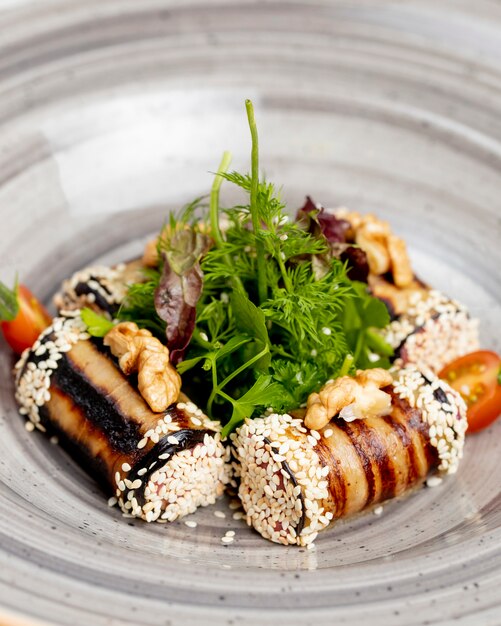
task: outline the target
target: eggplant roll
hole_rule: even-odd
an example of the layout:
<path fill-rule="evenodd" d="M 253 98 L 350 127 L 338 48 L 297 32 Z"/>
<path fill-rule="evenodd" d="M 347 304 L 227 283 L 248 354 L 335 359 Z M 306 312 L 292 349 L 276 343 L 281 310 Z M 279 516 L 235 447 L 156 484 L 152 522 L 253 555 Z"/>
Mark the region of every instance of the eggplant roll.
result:
<path fill-rule="evenodd" d="M 22 414 L 26 415 L 28 430 L 38 429 L 57 436 L 61 443 L 87 472 L 91 474 L 118 503 L 124 513 L 148 521 L 167 522 L 193 512 L 197 507 L 211 504 L 222 494 L 227 480 L 226 451 L 221 442 L 217 425 L 210 421 L 190 400 L 174 402 L 164 413 L 153 413 L 137 389 L 134 380 L 124 375 L 101 340 L 90 339 L 77 311 L 55 319 L 50 327 L 44 331 L 32 349 L 25 352 L 16 367 L 16 397 Z"/>
<path fill-rule="evenodd" d="M 479 349 L 478 320 L 470 317 L 466 307 L 436 290 L 419 290 L 411 295 L 406 310 L 389 324 L 382 332 L 382 337 L 395 349 L 395 365 L 415 364 L 418 369 L 429 369 L 438 373 L 444 366 L 460 356 Z"/>
<path fill-rule="evenodd" d="M 88 307 L 98 312 L 105 313 L 113 317 L 124 299 L 127 292 L 127 285 L 144 280 L 143 270 L 145 269 L 142 261 L 138 259 L 127 263 L 122 263 L 112 267 L 102 266 L 93 266 L 82 269 L 64 281 L 59 292 L 54 295 L 54 304 L 59 311 L 80 309 L 84 307 Z"/>
<path fill-rule="evenodd" d="M 434 468 L 443 473 L 454 473 L 463 454 L 464 434 L 467 427 L 465 404 L 459 394 L 429 372 L 424 375 L 412 366 L 393 371 L 394 383 L 383 389 L 392 396 L 392 413 L 383 417 L 370 417 L 349 422 L 336 418 L 320 431 L 308 430 L 300 417 L 273 414 L 245 422 L 233 437 L 235 468 L 240 498 L 249 524 L 264 537 L 278 543 L 305 545 L 312 543 L 319 532 L 335 520 L 355 513 L 403 493 L 422 481 Z"/>

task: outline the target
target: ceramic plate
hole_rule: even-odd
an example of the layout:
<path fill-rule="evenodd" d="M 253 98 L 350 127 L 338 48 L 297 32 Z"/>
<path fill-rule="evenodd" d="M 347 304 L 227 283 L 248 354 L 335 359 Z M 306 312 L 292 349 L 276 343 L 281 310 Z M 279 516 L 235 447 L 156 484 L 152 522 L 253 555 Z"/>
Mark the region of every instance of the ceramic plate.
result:
<path fill-rule="evenodd" d="M 99 0 L 2 3 L 0 25 L 0 279 L 11 282 L 16 272 L 46 301 L 65 276 L 97 258 L 124 259 L 139 251 L 141 241 L 159 227 L 168 211 L 208 190 L 223 149 L 232 150 L 236 169 L 248 168 L 250 144 L 243 103 L 246 96 L 254 100 L 261 139 L 261 161 L 268 178 L 284 185 L 284 195 L 291 207 L 298 207 L 307 193 L 328 206 L 341 204 L 382 214 L 409 242 L 415 265 L 423 278 L 466 302 L 481 320 L 483 345 L 499 350 L 501 310 L 501 122 L 501 9 L 491 2 L 268 2 L 209 0 Z M 199 526 L 191 530 L 181 521 L 163 527 L 126 519 L 109 507 L 94 483 L 54 444 L 26 431 L 14 403 L 8 351 L 0 345 L 0 598 L 2 623 L 195 625 L 206 624 L 344 624 L 400 625 L 458 622 L 472 624 L 499 624 L 501 571 L 501 423 L 469 440 L 459 473 L 435 488 L 422 488 L 403 500 L 386 504 L 380 517 L 371 513 L 339 523 L 318 538 L 315 551 L 271 545 L 233 518 L 224 500 L 193 515 Z M 228 528 L 236 531 L 234 544 L 225 546 L 219 540 Z"/>

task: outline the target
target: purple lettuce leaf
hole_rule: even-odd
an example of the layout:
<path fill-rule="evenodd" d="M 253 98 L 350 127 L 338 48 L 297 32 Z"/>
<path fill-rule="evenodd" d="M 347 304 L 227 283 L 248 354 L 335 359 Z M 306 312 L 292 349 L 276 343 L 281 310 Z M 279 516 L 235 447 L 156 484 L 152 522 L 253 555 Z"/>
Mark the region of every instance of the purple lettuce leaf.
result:
<path fill-rule="evenodd" d="M 181 361 L 190 342 L 195 328 L 196 318 L 196 305 L 202 294 L 203 286 L 203 275 L 199 262 L 201 258 L 210 247 L 210 238 L 202 234 L 189 229 L 185 229 L 174 234 L 170 240 L 168 249 L 162 252 L 163 267 L 159 284 L 155 292 L 155 306 L 157 313 L 162 320 L 166 322 L 166 337 L 172 363 L 176 364 Z"/>

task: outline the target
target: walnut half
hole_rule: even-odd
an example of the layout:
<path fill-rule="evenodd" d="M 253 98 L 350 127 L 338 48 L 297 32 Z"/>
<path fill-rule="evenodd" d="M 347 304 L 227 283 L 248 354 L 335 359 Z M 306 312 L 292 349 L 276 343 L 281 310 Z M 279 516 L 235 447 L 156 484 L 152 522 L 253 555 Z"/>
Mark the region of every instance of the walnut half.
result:
<path fill-rule="evenodd" d="M 347 421 L 369 417 L 386 415 L 391 412 L 391 396 L 381 389 L 391 384 L 394 380 L 389 372 L 381 368 L 375 368 L 370 370 L 358 371 L 355 377 L 344 376 L 328 383 L 317 393 L 310 394 L 307 403 L 307 409 L 305 417 L 305 424 L 308 428 L 317 430 L 327 425 L 332 418 L 338 415 Z"/>
<path fill-rule="evenodd" d="M 155 412 L 161 412 L 178 399 L 181 386 L 181 378 L 169 359 L 169 350 L 146 329 L 139 329 L 135 323 L 129 322 L 122 322 L 115 326 L 104 338 L 104 344 L 110 347 L 112 354 L 118 358 L 121 370 L 127 375 L 138 371 L 138 387 L 141 394 L 150 407 Z"/>

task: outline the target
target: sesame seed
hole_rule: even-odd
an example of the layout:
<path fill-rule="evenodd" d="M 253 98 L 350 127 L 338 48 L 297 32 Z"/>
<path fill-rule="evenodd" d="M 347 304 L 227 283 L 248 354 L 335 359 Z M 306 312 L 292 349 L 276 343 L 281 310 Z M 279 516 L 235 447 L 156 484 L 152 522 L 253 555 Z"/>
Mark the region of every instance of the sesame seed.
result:
<path fill-rule="evenodd" d="M 222 519 L 226 517 L 225 513 L 223 511 L 217 510 L 215 511 L 214 512 L 214 516 Z"/>
<path fill-rule="evenodd" d="M 221 538 L 221 542 L 224 544 L 229 544 L 233 542 L 234 540 L 234 538 L 230 536 L 224 536 Z"/>
<path fill-rule="evenodd" d="M 443 481 L 442 477 L 436 476 L 430 476 L 426 481 L 426 486 L 431 488 L 439 486 Z"/>
<path fill-rule="evenodd" d="M 380 506 L 376 506 L 373 511 L 374 515 L 378 516 L 382 515 L 383 511 L 383 506 L 379 505 Z"/>
<path fill-rule="evenodd" d="M 178 443 L 178 439 L 176 437 L 172 436 L 168 436 L 167 439 L 168 442 L 174 445 L 177 445 Z"/>
<path fill-rule="evenodd" d="M 129 463 L 123 463 L 121 467 L 124 472 L 129 472 L 131 469 L 131 467 Z"/>
<path fill-rule="evenodd" d="M 187 520 L 183 523 L 190 528 L 196 528 L 197 526 L 197 522 L 193 520 Z"/>

